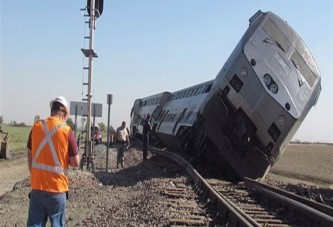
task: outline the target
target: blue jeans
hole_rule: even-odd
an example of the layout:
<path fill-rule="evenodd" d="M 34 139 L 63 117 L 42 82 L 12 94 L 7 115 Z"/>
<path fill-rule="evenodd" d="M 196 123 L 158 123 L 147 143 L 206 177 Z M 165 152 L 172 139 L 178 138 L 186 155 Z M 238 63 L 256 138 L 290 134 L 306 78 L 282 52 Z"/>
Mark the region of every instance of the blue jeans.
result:
<path fill-rule="evenodd" d="M 66 193 L 51 193 L 43 191 L 36 190 L 32 190 L 31 193 L 30 200 L 28 217 L 27 226 L 36 227 L 40 226 L 45 227 L 48 217 L 50 220 L 52 227 L 60 227 L 65 226 L 65 222 L 66 200 Z"/>

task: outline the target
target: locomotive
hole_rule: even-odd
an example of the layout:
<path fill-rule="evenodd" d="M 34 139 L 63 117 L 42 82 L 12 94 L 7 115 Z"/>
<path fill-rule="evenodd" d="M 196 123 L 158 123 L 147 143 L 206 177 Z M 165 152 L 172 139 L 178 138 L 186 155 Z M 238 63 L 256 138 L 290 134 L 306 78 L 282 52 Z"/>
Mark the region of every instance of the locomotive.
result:
<path fill-rule="evenodd" d="M 131 112 L 131 130 L 133 135 L 142 136 L 142 127 L 147 114 L 151 115 L 153 137 L 171 150 L 188 153 L 193 160 L 203 160 L 221 176 L 234 180 L 239 180 L 245 177 L 256 179 L 263 179 L 270 169 L 283 154 L 286 147 L 310 110 L 317 102 L 321 89 L 321 78 L 319 70 L 314 59 L 306 45 L 290 25 L 272 12 L 263 12 L 259 10 L 249 20 L 248 28 L 214 80 L 210 80 L 175 92 L 164 92 L 135 100 Z"/>

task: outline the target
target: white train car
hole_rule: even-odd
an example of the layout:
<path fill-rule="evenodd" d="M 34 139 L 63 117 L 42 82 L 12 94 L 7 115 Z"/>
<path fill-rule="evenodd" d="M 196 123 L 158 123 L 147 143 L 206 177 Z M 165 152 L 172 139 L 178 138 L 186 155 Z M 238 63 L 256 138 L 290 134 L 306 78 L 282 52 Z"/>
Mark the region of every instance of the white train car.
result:
<path fill-rule="evenodd" d="M 312 107 L 316 104 L 321 90 L 321 82 L 320 73 L 311 53 L 297 33 L 283 20 L 270 11 L 265 13 L 258 11 L 249 21 L 249 27 L 224 65 L 214 80 L 197 85 L 172 93 L 167 92 L 163 105 L 156 104 L 150 108 L 144 105 L 138 105 L 136 99 L 131 116 L 140 115 L 150 113 L 153 117 L 153 129 L 159 140 L 172 149 L 188 153 L 195 159 L 205 160 L 215 171 L 219 175 L 238 180 L 244 177 L 256 178 L 263 178 L 283 153 L 287 145 Z M 194 90 L 205 87 L 201 92 L 196 93 Z M 138 100 L 148 100 L 154 96 Z M 162 96 L 163 92 L 157 96 Z"/>

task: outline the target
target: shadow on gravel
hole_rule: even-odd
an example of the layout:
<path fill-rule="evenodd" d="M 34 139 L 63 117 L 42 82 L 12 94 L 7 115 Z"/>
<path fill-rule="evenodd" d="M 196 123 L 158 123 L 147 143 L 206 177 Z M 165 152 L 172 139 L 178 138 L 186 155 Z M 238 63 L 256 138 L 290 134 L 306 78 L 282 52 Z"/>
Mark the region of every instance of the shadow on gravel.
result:
<path fill-rule="evenodd" d="M 94 173 L 95 177 L 104 185 L 112 185 L 116 187 L 118 186 L 125 187 L 133 186 L 141 182 L 154 178 L 173 178 L 181 175 L 185 175 L 185 173 L 177 164 L 162 157 L 156 156 L 152 156 L 150 159 L 140 163 L 138 165 L 124 168 L 113 172 L 108 172 L 102 171 Z"/>

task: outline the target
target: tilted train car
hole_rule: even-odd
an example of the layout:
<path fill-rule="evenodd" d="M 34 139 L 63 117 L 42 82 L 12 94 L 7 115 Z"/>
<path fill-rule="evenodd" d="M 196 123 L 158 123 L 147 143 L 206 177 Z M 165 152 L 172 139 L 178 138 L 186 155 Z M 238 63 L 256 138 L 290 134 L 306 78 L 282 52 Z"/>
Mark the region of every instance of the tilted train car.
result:
<path fill-rule="evenodd" d="M 225 176 L 231 179 L 241 179 L 242 177 L 263 178 L 283 153 L 287 145 L 311 108 L 317 102 L 321 89 L 321 82 L 319 70 L 309 50 L 295 31 L 284 21 L 273 13 L 259 11 L 249 19 L 249 27 L 224 65 L 214 80 L 209 81 L 172 93 L 166 92 L 153 96 L 136 100 L 131 113 L 131 129 L 139 129 L 143 122 L 137 119 L 145 117 L 148 113 L 152 115 L 152 122 L 154 135 L 169 148 L 180 151 L 185 151 L 196 159 L 202 159 L 209 162 L 219 175 Z M 152 102 L 149 106 L 147 100 L 155 99 L 160 101 Z M 137 130 L 138 135 L 143 131 Z"/>

